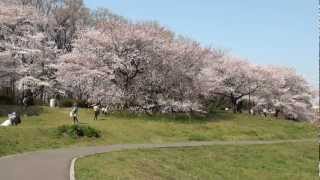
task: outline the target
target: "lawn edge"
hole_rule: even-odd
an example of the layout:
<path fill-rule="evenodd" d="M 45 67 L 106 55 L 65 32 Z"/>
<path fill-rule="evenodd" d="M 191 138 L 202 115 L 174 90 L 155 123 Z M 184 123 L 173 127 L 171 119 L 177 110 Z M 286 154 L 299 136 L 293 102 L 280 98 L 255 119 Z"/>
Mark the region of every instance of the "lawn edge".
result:
<path fill-rule="evenodd" d="M 76 180 L 75 175 L 75 165 L 77 160 L 86 156 L 77 156 L 79 157 L 74 157 L 71 161 L 69 173 L 69 177 L 71 177 L 68 179 L 72 180 Z"/>
<path fill-rule="evenodd" d="M 216 145 L 270 145 L 274 144 L 293 143 L 315 142 L 317 142 L 317 139 L 291 139 L 287 140 L 262 140 L 250 141 L 246 140 L 242 141 L 201 141 L 200 142 L 196 141 L 190 141 L 189 140 L 189 144 L 183 144 L 188 142 L 174 143 L 170 144 L 121 144 L 123 145 L 129 145 L 138 146 L 133 148 L 131 147 L 123 147 L 119 149 L 108 150 L 101 152 L 92 153 L 85 155 L 81 155 L 73 158 L 71 161 L 69 170 L 70 180 L 76 180 L 75 173 L 75 167 L 76 161 L 82 158 L 93 156 L 98 154 L 102 154 L 112 152 L 117 152 L 129 150 L 150 149 L 174 148 L 179 148 L 198 147 L 202 147 Z M 147 147 L 150 145 L 155 145 L 152 147 Z"/>

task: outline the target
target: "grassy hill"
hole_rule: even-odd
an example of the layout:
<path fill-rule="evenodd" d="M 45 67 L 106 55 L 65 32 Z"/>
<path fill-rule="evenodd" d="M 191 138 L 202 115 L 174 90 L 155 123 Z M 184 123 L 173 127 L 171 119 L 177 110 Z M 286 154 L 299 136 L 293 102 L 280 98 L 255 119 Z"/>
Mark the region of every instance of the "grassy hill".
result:
<path fill-rule="evenodd" d="M 73 124 L 69 118 L 69 108 L 60 108 L 52 109 L 45 107 L 32 107 L 26 112 L 32 116 L 22 115 L 23 122 L 20 126 L 14 127 L 0 128 L 0 156 L 36 150 L 75 146 L 99 145 L 129 143 L 159 143 L 189 141 L 226 140 L 260 140 L 283 139 L 292 139 L 315 138 L 317 133 L 317 128 L 307 123 L 298 123 L 290 121 L 259 117 L 242 114 L 235 114 L 224 112 L 216 112 L 209 118 L 192 118 L 178 117 L 174 118 L 160 115 L 152 117 L 145 115 L 114 114 L 104 117 L 102 115 L 98 121 L 93 121 L 93 113 L 91 109 L 80 109 L 80 119 L 81 123 L 90 125 L 102 132 L 102 137 L 97 139 L 93 138 L 82 138 L 76 139 L 66 136 L 61 136 L 57 135 L 57 127 L 66 124 Z M 4 114 L 17 108 L 13 106 L 0 106 L 0 114 Z M 0 123 L 8 117 L 1 115 Z"/>
<path fill-rule="evenodd" d="M 196 180 L 200 179 L 209 180 L 301 180 L 308 180 L 317 179 L 317 145 L 310 143 L 299 143 L 296 144 L 258 145 L 244 146 L 217 146 L 177 149 L 135 150 L 102 154 L 80 159 L 76 164 L 76 176 L 78 180 L 110 180 L 119 179 L 142 180 L 166 180 L 170 179 L 185 180 Z"/>

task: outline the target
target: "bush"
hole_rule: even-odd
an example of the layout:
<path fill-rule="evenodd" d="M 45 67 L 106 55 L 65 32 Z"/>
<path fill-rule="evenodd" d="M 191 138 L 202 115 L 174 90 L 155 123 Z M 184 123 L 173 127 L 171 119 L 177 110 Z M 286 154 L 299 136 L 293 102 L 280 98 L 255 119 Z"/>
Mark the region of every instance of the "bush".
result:
<path fill-rule="evenodd" d="M 98 130 L 89 126 L 79 125 L 64 125 L 59 127 L 58 126 L 57 132 L 58 130 L 58 135 L 67 135 L 73 138 L 86 137 L 93 138 L 97 138 L 101 137 L 101 132 Z"/>
<path fill-rule="evenodd" d="M 26 115 L 29 116 L 37 116 L 43 112 L 45 110 L 41 107 L 37 106 L 31 106 L 26 109 L 25 110 L 22 106 L 6 105 L 1 105 L 0 112 L 0 116 L 4 116 L 7 117 L 9 113 L 15 112 L 21 115 L 22 116 Z"/>
<path fill-rule="evenodd" d="M 88 108 L 89 104 L 86 100 L 77 100 L 79 101 L 74 101 L 77 103 L 78 107 L 84 108 Z"/>
<path fill-rule="evenodd" d="M 72 107 L 74 102 L 74 100 L 70 99 L 63 99 L 59 101 L 60 106 L 63 107 Z"/>
<path fill-rule="evenodd" d="M 74 103 L 77 103 L 78 107 L 87 108 L 89 104 L 88 103 L 88 102 L 84 100 L 79 100 L 67 99 L 63 99 L 59 101 L 59 105 L 62 107 L 72 107 Z"/>
<path fill-rule="evenodd" d="M 14 97 L 4 96 L 0 96 L 0 104 L 8 105 L 12 105 L 16 103 L 15 102 Z"/>

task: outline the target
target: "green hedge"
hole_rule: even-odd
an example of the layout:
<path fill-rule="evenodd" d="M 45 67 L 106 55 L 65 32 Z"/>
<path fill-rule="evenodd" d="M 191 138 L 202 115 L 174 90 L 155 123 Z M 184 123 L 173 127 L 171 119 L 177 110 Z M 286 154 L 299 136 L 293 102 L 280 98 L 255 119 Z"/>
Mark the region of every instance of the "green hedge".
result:
<path fill-rule="evenodd" d="M 64 125 L 59 127 L 58 126 L 57 131 L 59 136 L 63 136 L 66 135 L 73 138 L 87 137 L 92 138 L 97 138 L 101 137 L 101 132 L 98 130 L 92 127 L 85 125 Z"/>
<path fill-rule="evenodd" d="M 68 99 L 61 99 L 63 100 L 59 100 L 59 105 L 62 107 L 72 107 L 74 103 L 77 103 L 78 107 L 80 107 L 87 108 L 88 106 L 88 102 L 84 100 L 80 100 Z"/>
<path fill-rule="evenodd" d="M 0 104 L 5 105 L 11 105 L 15 104 L 15 102 L 14 97 L 4 96 L 0 96 Z"/>

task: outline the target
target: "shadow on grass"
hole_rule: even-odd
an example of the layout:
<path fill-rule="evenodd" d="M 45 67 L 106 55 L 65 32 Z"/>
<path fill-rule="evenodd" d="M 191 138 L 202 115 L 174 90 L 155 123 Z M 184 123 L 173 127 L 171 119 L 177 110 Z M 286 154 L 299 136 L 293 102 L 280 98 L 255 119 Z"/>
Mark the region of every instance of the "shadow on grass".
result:
<path fill-rule="evenodd" d="M 23 106 L 5 105 L 1 105 L 0 108 L 0 116 L 6 116 L 10 113 L 15 112 L 21 115 L 21 116 L 25 115 L 30 116 L 38 116 L 44 111 L 43 107 L 37 106 L 31 106 L 25 109 L 24 108 Z"/>
<path fill-rule="evenodd" d="M 131 119 L 149 121 L 171 122 L 173 122 L 190 124 L 194 123 L 195 124 L 211 122 L 217 122 L 222 121 L 233 120 L 235 117 L 235 115 L 229 112 L 221 111 L 216 111 L 209 114 L 203 115 L 199 115 L 195 114 L 189 115 L 184 113 L 166 114 L 162 114 L 158 113 L 151 115 L 150 115 L 143 113 L 139 113 L 119 112 L 115 112 L 105 116 L 104 115 L 100 116 L 100 120 L 108 120 L 108 118 L 116 118 L 120 120 L 122 119 L 129 120 Z"/>
<path fill-rule="evenodd" d="M 237 115 L 231 112 L 225 111 L 214 111 L 210 113 L 209 116 L 210 117 L 212 122 L 228 121 L 236 119 Z"/>

